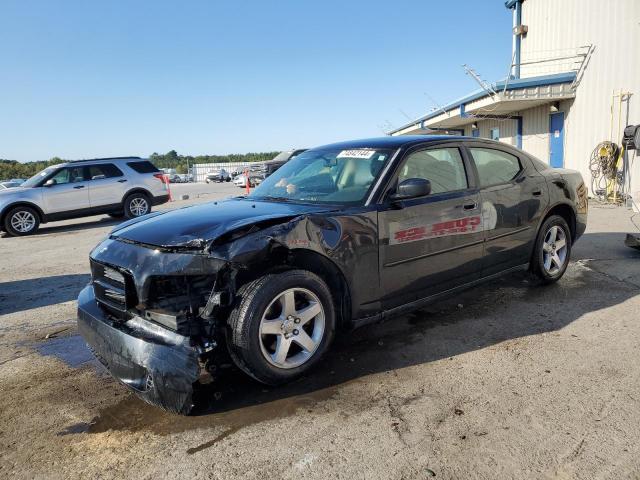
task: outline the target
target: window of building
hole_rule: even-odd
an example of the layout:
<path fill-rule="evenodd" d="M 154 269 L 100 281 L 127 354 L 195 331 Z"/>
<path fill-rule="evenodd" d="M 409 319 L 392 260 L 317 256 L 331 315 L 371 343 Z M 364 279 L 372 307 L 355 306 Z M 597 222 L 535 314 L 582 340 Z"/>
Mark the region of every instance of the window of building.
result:
<path fill-rule="evenodd" d="M 500 137 L 499 128 L 494 128 L 490 130 L 490 139 L 498 141 L 500 140 Z"/>
<path fill-rule="evenodd" d="M 477 169 L 481 186 L 486 186 L 509 182 L 517 176 L 521 169 L 521 165 L 519 159 L 515 156 L 498 150 L 479 148 L 469 148 Z"/>
<path fill-rule="evenodd" d="M 420 178 L 429 180 L 431 183 L 431 192 L 434 194 L 465 189 L 468 188 L 468 184 L 464 164 L 459 151 L 457 148 L 444 148 L 419 151 L 411 154 L 409 156 L 400 169 L 398 177 L 398 183 L 410 178 Z"/>
<path fill-rule="evenodd" d="M 119 168 L 113 164 L 101 164 L 97 165 L 93 165 L 89 166 L 89 178 L 93 180 L 101 178 L 110 178 L 119 177 L 123 176 L 123 172 Z"/>

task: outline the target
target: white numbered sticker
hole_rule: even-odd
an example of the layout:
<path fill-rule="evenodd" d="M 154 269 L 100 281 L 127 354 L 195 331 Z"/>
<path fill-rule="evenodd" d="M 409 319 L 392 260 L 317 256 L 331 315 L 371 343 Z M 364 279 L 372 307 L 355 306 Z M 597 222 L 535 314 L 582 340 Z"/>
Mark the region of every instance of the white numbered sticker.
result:
<path fill-rule="evenodd" d="M 337 156 L 337 158 L 346 158 L 365 159 L 369 159 L 375 154 L 375 150 L 363 149 L 352 149 L 350 150 L 344 150 L 340 152 Z"/>

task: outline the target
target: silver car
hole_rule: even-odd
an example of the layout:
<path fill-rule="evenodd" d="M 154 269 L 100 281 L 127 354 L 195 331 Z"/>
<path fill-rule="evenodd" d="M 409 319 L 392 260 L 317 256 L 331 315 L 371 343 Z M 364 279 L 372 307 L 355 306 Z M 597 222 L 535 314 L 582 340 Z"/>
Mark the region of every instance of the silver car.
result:
<path fill-rule="evenodd" d="M 18 187 L 0 191 L 0 229 L 15 237 L 35 233 L 41 223 L 100 214 L 107 214 L 111 216 L 132 218 L 147 214 L 151 211 L 151 206 L 168 202 L 169 196 L 163 173 L 147 160 L 136 157 L 119 157 L 68 162 L 56 165 L 47 168 L 30 178 Z"/>

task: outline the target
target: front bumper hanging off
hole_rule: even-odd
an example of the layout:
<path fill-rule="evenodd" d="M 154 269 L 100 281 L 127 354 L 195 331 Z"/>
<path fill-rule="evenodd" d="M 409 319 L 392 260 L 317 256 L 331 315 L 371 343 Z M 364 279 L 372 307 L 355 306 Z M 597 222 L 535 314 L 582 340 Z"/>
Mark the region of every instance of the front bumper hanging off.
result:
<path fill-rule="evenodd" d="M 97 358 L 110 372 L 118 380 L 135 391 L 144 400 L 167 410 L 187 415 L 193 407 L 193 390 L 200 374 L 199 351 L 197 347 L 190 345 L 189 338 L 167 330 L 139 317 L 134 317 L 127 321 L 112 321 L 97 304 L 94 294 L 93 288 L 90 284 L 80 294 L 78 300 L 78 330 Z"/>

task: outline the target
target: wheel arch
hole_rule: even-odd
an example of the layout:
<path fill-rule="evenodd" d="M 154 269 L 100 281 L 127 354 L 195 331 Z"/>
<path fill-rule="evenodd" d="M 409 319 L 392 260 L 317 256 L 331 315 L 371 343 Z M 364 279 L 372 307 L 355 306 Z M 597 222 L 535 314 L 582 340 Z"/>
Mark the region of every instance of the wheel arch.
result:
<path fill-rule="evenodd" d="M 538 227 L 538 231 L 546 220 L 553 215 L 561 216 L 567 223 L 569 227 L 571 235 L 572 243 L 576 240 L 576 221 L 577 215 L 574 207 L 568 203 L 557 203 L 549 208 L 541 220 Z"/>
<path fill-rule="evenodd" d="M 40 223 L 47 223 L 46 216 L 40 207 L 33 203 L 26 201 L 17 201 L 4 207 L 0 215 L 0 225 L 3 226 L 7 215 L 13 208 L 21 206 L 29 207 L 35 210 L 39 217 Z"/>
<path fill-rule="evenodd" d="M 340 268 L 331 260 L 316 251 L 308 249 L 289 249 L 282 245 L 271 249 L 268 253 L 269 262 L 265 262 L 262 256 L 260 261 L 248 265 L 241 275 L 235 278 L 234 287 L 236 291 L 243 285 L 269 273 L 276 273 L 287 270 L 297 269 L 306 270 L 319 276 L 328 286 L 334 301 L 337 318 L 337 326 L 349 328 L 351 319 L 351 293 L 345 277 Z"/>
<path fill-rule="evenodd" d="M 152 202 L 154 197 L 152 193 L 146 189 L 141 187 L 135 187 L 126 192 L 123 196 L 121 202 L 124 208 L 124 204 L 127 198 L 128 197 L 133 194 L 138 193 L 144 194 L 149 200 L 151 202 Z"/>

